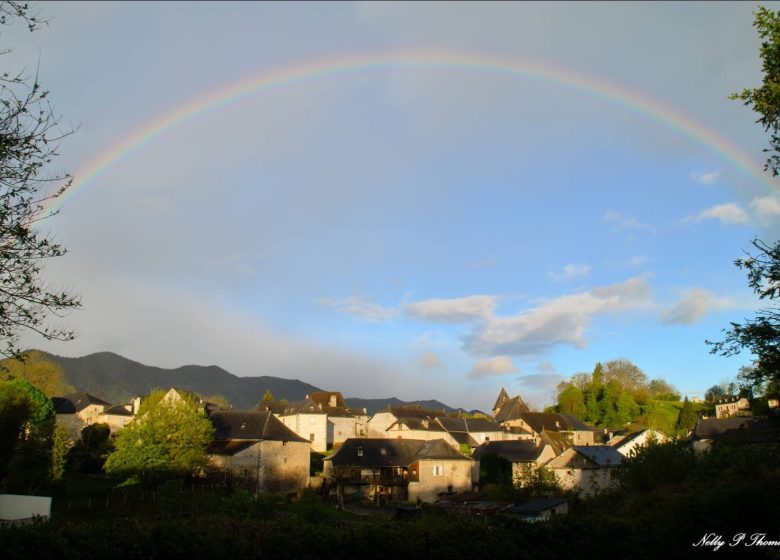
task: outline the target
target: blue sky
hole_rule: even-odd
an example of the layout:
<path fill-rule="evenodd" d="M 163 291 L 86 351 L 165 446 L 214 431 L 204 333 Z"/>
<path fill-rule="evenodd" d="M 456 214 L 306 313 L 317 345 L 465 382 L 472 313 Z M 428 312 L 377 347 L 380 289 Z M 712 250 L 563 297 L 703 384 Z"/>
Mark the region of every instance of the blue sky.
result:
<path fill-rule="evenodd" d="M 374 68 L 311 80 L 264 93 L 201 116 L 148 143 L 80 189 L 45 227 L 71 251 L 45 269 L 48 281 L 80 292 L 85 307 L 62 320 L 79 332 L 78 340 L 63 345 L 29 338 L 28 345 L 71 356 L 107 349 L 153 365 L 217 364 L 239 375 L 276 375 L 363 397 L 437 398 L 453 406 L 489 409 L 501 385 L 539 406 L 551 403 L 556 383 L 599 362 L 623 357 L 693 396 L 733 374 L 751 358 L 710 356 L 704 339 L 717 339 L 728 322 L 750 316 L 758 306 L 734 262 L 755 235 L 773 241 L 780 232 L 778 187 L 768 187 L 709 146 L 629 107 L 555 82 L 459 68 Z M 556 64 L 652 97 L 710 128 L 759 160 L 767 140 L 750 111 L 727 96 L 761 81 L 752 3 L 105 3 L 37 3 L 50 26 L 32 34 L 18 26 L 1 30 L 0 42 L 15 49 L 4 64 L 39 68 L 59 115 L 80 129 L 63 143 L 55 168 L 76 171 L 142 125 L 170 113 L 189 100 L 242 79 L 313 60 L 373 52 L 431 49 Z"/>

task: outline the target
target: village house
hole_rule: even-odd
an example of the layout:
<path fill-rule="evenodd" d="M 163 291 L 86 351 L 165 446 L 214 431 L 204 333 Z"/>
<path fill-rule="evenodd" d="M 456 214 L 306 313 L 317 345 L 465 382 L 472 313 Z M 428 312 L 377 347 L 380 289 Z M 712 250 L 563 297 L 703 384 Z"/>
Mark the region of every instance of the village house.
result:
<path fill-rule="evenodd" d="M 52 401 L 55 408 L 56 421 L 64 426 L 73 439 L 79 439 L 82 428 L 101 421 L 100 414 L 112 406 L 111 404 L 86 392 L 76 392 L 57 397 L 52 397 Z"/>
<path fill-rule="evenodd" d="M 521 414 L 530 412 L 530 409 L 519 395 L 512 398 L 509 397 L 505 389 L 502 387 L 492 410 L 493 419 L 507 429 L 513 425 L 511 421 L 519 418 Z"/>
<path fill-rule="evenodd" d="M 310 442 L 294 433 L 270 412 L 250 411 L 245 412 L 231 411 L 215 411 L 208 416 L 215 429 L 214 440 L 208 449 L 211 466 L 239 478 L 254 480 L 260 491 L 294 491 L 308 487 L 310 462 Z"/>
<path fill-rule="evenodd" d="M 629 432 L 614 434 L 607 443 L 625 457 L 631 456 L 634 452 L 643 447 L 646 447 L 652 443 L 657 443 L 661 444 L 670 441 L 670 438 L 661 432 L 650 428 L 646 428 Z"/>
<path fill-rule="evenodd" d="M 98 414 L 98 422 L 108 424 L 112 434 L 114 434 L 128 423 L 133 420 L 140 406 L 140 398 L 136 397 L 130 403 L 123 405 L 117 405 L 106 409 Z"/>
<path fill-rule="evenodd" d="M 539 441 L 529 440 L 499 441 L 490 441 L 479 446 L 472 455 L 474 462 L 472 480 L 476 486 L 479 482 L 480 461 L 487 455 L 494 455 L 504 458 L 512 464 L 512 482 L 517 486 L 523 486 L 530 480 L 541 466 L 556 457 L 559 453 L 556 444 L 544 433 Z"/>
<path fill-rule="evenodd" d="M 512 425 L 528 431 L 537 439 L 543 433 L 557 432 L 562 434 L 569 440 L 572 445 L 592 445 L 602 443 L 604 436 L 603 432 L 585 424 L 571 414 L 553 413 L 526 412 L 507 422 Z"/>
<path fill-rule="evenodd" d="M 368 422 L 368 437 L 391 439 L 412 439 L 425 440 L 444 439 L 449 445 L 468 454 L 486 441 L 502 441 L 508 439 L 515 439 L 519 437 L 503 429 L 499 424 L 488 418 L 463 418 L 456 415 L 417 406 L 391 406 L 375 414 Z"/>
<path fill-rule="evenodd" d="M 300 436 L 310 441 L 312 451 L 324 452 L 349 438 L 365 436 L 368 416 L 364 410 L 353 411 L 346 406 L 343 396 L 340 392 L 323 392 L 312 392 L 301 400 L 292 402 L 262 401 L 256 406 L 258 410 L 272 412 L 288 427 Z"/>
<path fill-rule="evenodd" d="M 716 418 L 719 419 L 725 418 L 746 417 L 752 416 L 749 399 L 745 398 L 730 397 L 728 398 L 720 399 L 715 405 Z"/>
<path fill-rule="evenodd" d="M 586 496 L 591 496 L 606 488 L 616 485 L 615 469 L 623 461 L 623 456 L 612 447 L 600 445 L 594 446 L 572 446 L 557 457 L 548 462 L 546 466 L 552 471 L 559 486 L 566 490 L 578 490 Z"/>
<path fill-rule="evenodd" d="M 362 496 L 364 500 L 377 505 L 397 501 L 414 501 L 435 502 L 440 496 L 471 490 L 471 469 L 472 459 L 459 453 L 442 439 L 429 441 L 405 439 L 356 439 L 348 439 L 336 452 L 325 458 L 323 474 L 331 496 L 342 502 L 348 496 Z"/>
<path fill-rule="evenodd" d="M 733 418 L 700 418 L 688 439 L 695 453 L 702 453 L 708 451 L 712 444 L 717 441 L 727 439 L 739 443 L 780 442 L 780 431 L 776 428 L 775 424 L 764 418 L 740 417 Z"/>

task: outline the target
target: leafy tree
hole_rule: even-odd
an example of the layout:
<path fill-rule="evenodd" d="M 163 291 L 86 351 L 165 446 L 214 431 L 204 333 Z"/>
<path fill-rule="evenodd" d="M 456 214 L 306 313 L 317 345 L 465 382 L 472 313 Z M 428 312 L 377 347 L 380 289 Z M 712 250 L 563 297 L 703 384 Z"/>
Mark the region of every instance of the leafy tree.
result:
<path fill-rule="evenodd" d="M 726 396 L 726 390 L 720 385 L 714 385 L 705 392 L 705 400 L 710 403 L 715 402 L 720 399 Z"/>
<path fill-rule="evenodd" d="M 687 436 L 691 429 L 692 430 L 696 423 L 697 419 L 697 415 L 691 403 L 686 396 L 683 402 L 683 406 L 678 417 L 676 427 L 679 434 Z"/>
<path fill-rule="evenodd" d="M 59 365 L 45 358 L 40 351 L 28 351 L 23 354 L 21 358 L 10 358 L 0 362 L 0 379 L 23 379 L 42 390 L 48 397 L 66 394 L 73 391 L 73 387 L 66 382 L 64 372 Z"/>
<path fill-rule="evenodd" d="M 207 460 L 206 448 L 212 440 L 214 428 L 192 396 L 185 393 L 179 399 L 165 400 L 163 391 L 158 391 L 142 402 L 138 417 L 126 426 L 117 434 L 115 442 L 116 449 L 108 456 L 105 465 L 106 473 L 127 476 L 137 476 L 146 479 L 161 476 L 178 476 L 185 475 L 206 464 Z"/>
<path fill-rule="evenodd" d="M 580 418 L 584 417 L 586 413 L 584 398 L 582 391 L 572 384 L 567 384 L 565 388 L 558 394 L 558 411 L 562 413 L 567 413 L 572 414 Z"/>
<path fill-rule="evenodd" d="M 751 352 L 755 357 L 752 367 L 743 371 L 742 378 L 747 385 L 760 389 L 767 383 L 780 383 L 780 309 L 775 301 L 780 297 L 780 240 L 771 246 L 758 239 L 754 239 L 751 243 L 758 252 L 735 261 L 736 266 L 747 271 L 748 283 L 761 300 L 769 301 L 769 307 L 759 310 L 754 319 L 747 319 L 742 323 L 732 322 L 730 329 L 724 330 L 725 336 L 724 340 L 717 342 L 706 341 L 712 346 L 711 353 L 727 356 L 733 356 L 744 350 Z"/>
<path fill-rule="evenodd" d="M 762 87 L 750 89 L 746 88 L 740 93 L 733 94 L 731 98 L 743 101 L 746 106 L 750 106 L 760 116 L 758 121 L 770 135 L 770 148 L 763 150 L 771 153 L 765 164 L 764 169 L 771 171 L 775 177 L 780 173 L 780 89 L 778 85 L 780 81 L 780 14 L 764 7 L 759 7 L 755 13 L 754 24 L 762 41 L 760 49 L 760 54 L 764 75 Z"/>
<path fill-rule="evenodd" d="M 82 429 L 79 441 L 69 450 L 67 457 L 68 471 L 89 474 L 99 474 L 103 469 L 107 457 L 113 449 L 113 444 L 110 438 L 110 427 L 104 423 L 94 423 Z"/>
<path fill-rule="evenodd" d="M 274 396 L 270 389 L 266 389 L 266 390 L 263 396 L 263 402 L 274 402 L 275 400 Z"/>
<path fill-rule="evenodd" d="M 223 409 L 230 409 L 231 406 L 228 400 L 225 396 L 219 394 L 215 394 L 204 398 L 205 401 L 216 405 Z"/>
<path fill-rule="evenodd" d="M 664 380 L 662 379 L 654 379 L 650 381 L 649 390 L 651 396 L 656 399 L 670 401 L 680 401 L 680 395 L 676 388 Z"/>
<path fill-rule="evenodd" d="M 70 176 L 53 174 L 46 170 L 56 156 L 58 142 L 71 132 L 59 130 L 58 121 L 48 100 L 48 91 L 43 89 L 37 78 L 30 80 L 21 74 L 0 74 L 0 337 L 5 345 L 0 350 L 1 355 L 22 357 L 17 345 L 23 332 L 33 331 L 50 340 L 71 340 L 74 335 L 73 331 L 46 323 L 46 318 L 52 314 L 58 315 L 80 306 L 79 298 L 64 291 L 55 291 L 45 284 L 41 277 L 43 263 L 52 258 L 61 256 L 66 252 L 63 247 L 35 229 L 36 224 L 50 215 L 45 213 L 45 203 L 62 195 L 72 182 Z M 21 18 L 32 32 L 40 23 L 25 4 L 12 1 L 0 2 L 0 26 Z M 0 52 L 7 55 L 8 49 Z"/>
<path fill-rule="evenodd" d="M 52 402 L 37 388 L 24 380 L 14 380 L 0 383 L 0 477 L 7 477 L 9 488 L 26 493 L 34 492 L 49 482 L 52 471 L 52 448 L 55 425 L 55 412 Z"/>

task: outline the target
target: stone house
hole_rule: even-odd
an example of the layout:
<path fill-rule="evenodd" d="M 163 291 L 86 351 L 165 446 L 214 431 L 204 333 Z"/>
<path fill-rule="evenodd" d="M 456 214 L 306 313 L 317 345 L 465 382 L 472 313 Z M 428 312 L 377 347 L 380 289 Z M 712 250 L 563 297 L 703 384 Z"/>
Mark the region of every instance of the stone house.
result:
<path fill-rule="evenodd" d="M 368 420 L 366 434 L 368 438 L 397 438 L 400 434 L 394 434 L 388 435 L 388 431 L 398 432 L 412 430 L 429 431 L 432 420 L 440 417 L 449 417 L 448 413 L 442 410 L 427 409 L 420 406 L 408 405 L 391 405 L 376 413 Z M 445 432 L 444 427 L 438 426 L 438 428 L 434 427 L 434 431 Z M 425 436 L 420 439 L 438 439 Z M 407 434 L 407 438 L 414 439 L 411 434 Z"/>
<path fill-rule="evenodd" d="M 616 449 L 619 453 L 625 457 L 631 456 L 634 451 L 642 447 L 646 447 L 652 443 L 657 443 L 661 444 L 669 442 L 670 438 L 663 433 L 653 429 L 647 428 L 626 433 L 614 434 L 607 444 Z"/>
<path fill-rule="evenodd" d="M 137 397 L 129 403 L 124 405 L 117 405 L 106 409 L 98 414 L 98 422 L 107 424 L 113 435 L 136 417 L 140 404 L 140 398 Z"/>
<path fill-rule="evenodd" d="M 546 466 L 552 471 L 560 487 L 567 490 L 577 490 L 586 496 L 593 496 L 601 490 L 615 485 L 617 481 L 615 476 L 616 468 L 622 461 L 624 457 L 615 449 L 609 446 L 598 445 L 594 446 L 572 446 L 557 457 L 548 462 Z"/>
<path fill-rule="evenodd" d="M 368 417 L 364 410 L 353 411 L 347 407 L 341 392 L 322 392 L 311 393 L 301 400 L 288 403 L 277 401 L 261 401 L 257 406 L 258 410 L 272 412 L 288 427 L 301 437 L 309 440 L 313 451 L 324 452 L 349 438 L 365 436 Z"/>
<path fill-rule="evenodd" d="M 767 419 L 747 417 L 736 417 L 732 418 L 699 418 L 688 440 L 691 444 L 693 451 L 697 453 L 707 452 L 714 442 L 725 439 L 740 443 L 780 442 L 780 432 L 773 423 Z"/>
<path fill-rule="evenodd" d="M 557 432 L 563 434 L 572 445 L 594 445 L 603 441 L 603 432 L 584 423 L 574 416 L 569 414 L 555 413 L 525 412 L 506 422 L 506 424 L 520 428 L 529 432 L 537 439 L 543 432 Z"/>
<path fill-rule="evenodd" d="M 512 464 L 512 482 L 517 486 L 523 486 L 535 473 L 537 469 L 558 455 L 557 448 L 547 436 L 543 436 L 540 441 L 528 440 L 492 441 L 484 443 L 475 450 L 472 456 L 474 463 L 472 473 L 472 480 L 475 485 L 479 483 L 480 461 L 485 455 L 496 455 L 505 459 Z"/>
<path fill-rule="evenodd" d="M 215 411 L 208 416 L 215 429 L 214 440 L 208 450 L 211 466 L 237 477 L 254 480 L 261 491 L 294 491 L 308 487 L 310 462 L 310 442 L 294 433 L 270 412 L 252 411 L 243 412 L 233 411 Z"/>
<path fill-rule="evenodd" d="M 720 399 L 715 405 L 716 418 L 719 419 L 725 418 L 746 417 L 752 416 L 749 399 L 745 398 L 730 397 L 728 398 Z"/>
<path fill-rule="evenodd" d="M 362 496 L 364 500 L 377 505 L 397 501 L 416 501 L 433 502 L 443 495 L 471 490 L 471 469 L 472 459 L 456 451 L 442 439 L 429 441 L 405 439 L 356 439 L 348 439 L 336 452 L 324 459 L 324 476 L 331 496 L 343 501 L 348 496 Z"/>
<path fill-rule="evenodd" d="M 63 424 L 73 439 L 79 439 L 82 428 L 101 421 L 100 414 L 112 406 L 111 404 L 86 392 L 76 392 L 57 397 L 52 397 L 52 401 L 55 408 L 57 422 Z"/>
<path fill-rule="evenodd" d="M 510 427 L 510 421 L 519 418 L 521 414 L 531 412 L 528 406 L 519 395 L 512 398 L 509 397 L 505 389 L 502 387 L 492 410 L 493 418 L 504 427 Z"/>

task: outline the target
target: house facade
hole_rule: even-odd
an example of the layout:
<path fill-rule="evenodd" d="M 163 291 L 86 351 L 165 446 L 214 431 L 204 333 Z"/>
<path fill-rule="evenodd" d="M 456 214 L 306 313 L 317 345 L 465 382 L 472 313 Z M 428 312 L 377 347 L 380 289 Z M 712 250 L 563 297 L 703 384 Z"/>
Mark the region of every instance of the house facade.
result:
<path fill-rule="evenodd" d="M 443 495 L 471 490 L 471 459 L 457 452 L 443 439 L 429 441 L 405 439 L 356 439 L 348 439 L 335 453 L 325 459 L 323 474 L 328 484 L 330 495 L 342 502 L 345 498 L 356 496 L 376 505 L 397 501 L 416 501 L 433 502 Z"/>
<path fill-rule="evenodd" d="M 100 416 L 106 409 L 110 408 L 111 404 L 86 392 L 76 392 L 57 397 L 53 397 L 52 401 L 55 407 L 56 421 L 65 427 L 72 439 L 79 439 L 82 428 L 101 421 Z"/>
<path fill-rule="evenodd" d="M 751 416 L 750 403 L 748 399 L 743 397 L 743 398 L 732 397 L 730 398 L 720 399 L 715 405 L 716 418 L 718 419 L 742 417 L 747 417 Z"/>
<path fill-rule="evenodd" d="M 593 496 L 602 490 L 617 485 L 616 469 L 623 460 L 623 455 L 610 446 L 597 445 L 595 446 L 573 446 L 566 450 L 562 454 L 548 462 L 547 466 L 553 473 L 559 486 L 564 489 L 578 491 L 587 496 Z"/>
<path fill-rule="evenodd" d="M 250 411 L 246 412 L 230 411 L 217 411 L 210 414 L 209 418 L 215 429 L 214 441 L 208 450 L 211 467 L 228 473 L 236 477 L 253 480 L 261 491 L 284 492 L 296 491 L 308 487 L 309 481 L 310 451 L 310 442 L 294 433 L 270 412 Z"/>
<path fill-rule="evenodd" d="M 660 431 L 648 428 L 627 433 L 614 435 L 607 443 L 625 457 L 629 457 L 637 451 L 642 448 L 655 443 L 663 444 L 669 442 L 670 438 Z"/>

